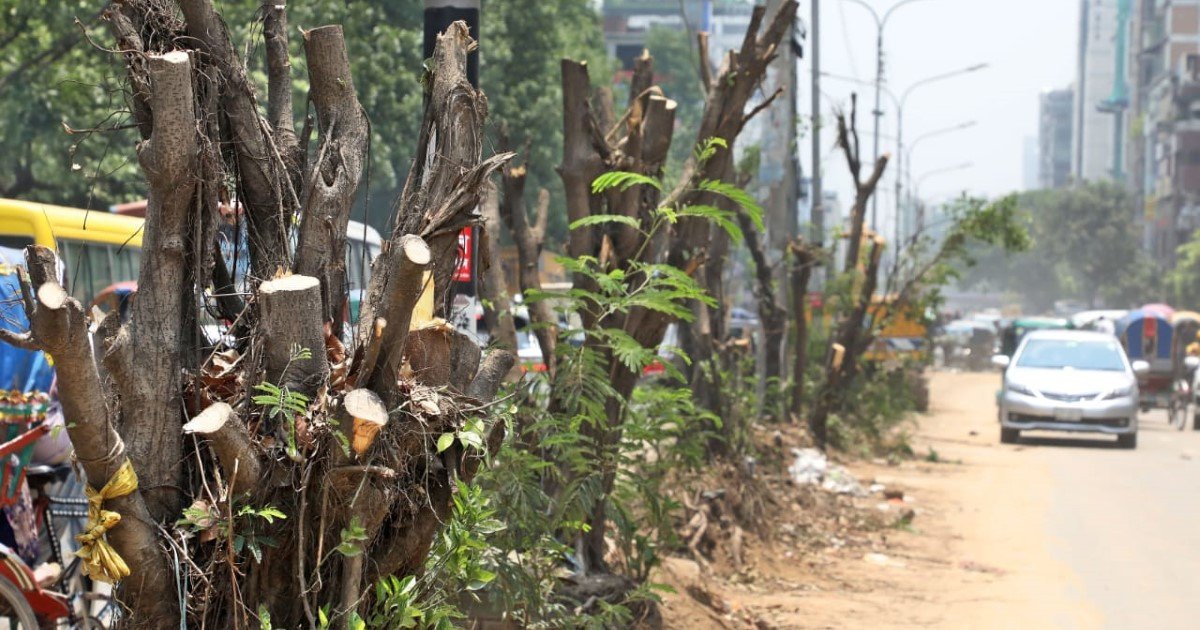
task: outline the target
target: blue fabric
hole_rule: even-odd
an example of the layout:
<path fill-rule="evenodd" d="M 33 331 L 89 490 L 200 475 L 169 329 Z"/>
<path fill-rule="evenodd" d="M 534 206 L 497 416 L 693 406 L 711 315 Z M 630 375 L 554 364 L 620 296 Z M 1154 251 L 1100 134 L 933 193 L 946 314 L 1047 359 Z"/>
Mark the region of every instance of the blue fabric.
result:
<path fill-rule="evenodd" d="M 0 342 L 0 389 L 15 389 L 25 392 L 36 391 L 48 392 L 55 374 L 43 352 L 25 350 Z M 7 268 L 0 275 L 0 328 L 16 332 L 28 332 L 28 321 L 24 312 L 17 275 L 12 268 Z"/>
<path fill-rule="evenodd" d="M 1144 359 L 1152 362 L 1156 359 L 1163 360 L 1169 360 L 1172 356 L 1173 329 L 1169 321 L 1159 314 L 1147 312 L 1142 310 L 1135 310 L 1116 322 L 1116 329 L 1117 335 L 1123 342 L 1130 359 Z M 1147 348 L 1142 338 L 1144 319 L 1155 319 L 1157 324 L 1156 328 L 1157 338 L 1153 340 L 1155 345 L 1153 349 Z"/>

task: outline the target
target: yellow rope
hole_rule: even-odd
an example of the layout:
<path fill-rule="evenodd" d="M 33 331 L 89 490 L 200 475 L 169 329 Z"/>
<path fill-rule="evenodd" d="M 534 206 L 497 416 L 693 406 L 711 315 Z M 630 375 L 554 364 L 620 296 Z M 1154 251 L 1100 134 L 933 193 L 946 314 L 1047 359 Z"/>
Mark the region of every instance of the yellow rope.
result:
<path fill-rule="evenodd" d="M 102 509 L 102 505 L 105 500 L 127 495 L 138 488 L 138 480 L 130 461 L 127 458 L 120 468 L 98 492 L 90 484 L 84 488 L 89 503 L 87 528 L 85 532 L 75 536 L 81 547 L 77 554 L 83 561 L 82 572 L 96 580 L 112 583 L 130 575 L 130 570 L 127 564 L 107 541 L 106 533 L 120 522 L 122 516 L 116 512 Z"/>

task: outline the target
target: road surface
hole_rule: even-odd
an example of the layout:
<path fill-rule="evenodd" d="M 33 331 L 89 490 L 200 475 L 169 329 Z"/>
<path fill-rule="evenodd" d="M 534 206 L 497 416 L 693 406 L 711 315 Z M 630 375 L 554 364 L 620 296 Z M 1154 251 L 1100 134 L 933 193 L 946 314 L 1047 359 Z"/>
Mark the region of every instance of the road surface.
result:
<path fill-rule="evenodd" d="M 668 617 L 668 628 L 692 629 L 756 627 L 728 621 L 738 616 L 763 620 L 772 628 L 1073 629 L 1164 630 L 1200 628 L 1200 432 L 1169 429 L 1161 412 L 1144 417 L 1137 451 L 1117 449 L 1113 438 L 1060 435 L 1024 439 L 1017 445 L 1000 445 L 994 398 L 1000 374 L 938 372 L 933 377 L 932 410 L 911 428 L 916 457 L 897 466 L 851 461 L 850 468 L 861 481 L 875 481 L 905 493 L 905 507 L 917 510 L 911 529 L 886 529 L 861 536 L 856 543 L 803 552 L 781 543 L 760 553 L 748 584 L 692 579 L 725 599 L 736 613 L 719 620 L 711 613 Z M 879 499 L 865 499 L 870 510 Z"/>
<path fill-rule="evenodd" d="M 1137 451 L 1118 450 L 1112 438 L 1046 434 L 1024 437 L 1018 446 L 999 446 L 994 401 L 998 375 L 940 373 L 934 376 L 935 413 L 922 422 L 919 438 L 947 458 L 960 458 L 969 470 L 947 493 L 962 505 L 961 517 L 948 523 L 965 550 L 989 545 L 988 560 L 1007 572 L 996 586 L 1012 614 L 1028 627 L 1139 629 L 1197 628 L 1196 602 L 1200 600 L 1200 432 L 1174 430 L 1166 424 L 1164 412 L 1143 414 Z"/>

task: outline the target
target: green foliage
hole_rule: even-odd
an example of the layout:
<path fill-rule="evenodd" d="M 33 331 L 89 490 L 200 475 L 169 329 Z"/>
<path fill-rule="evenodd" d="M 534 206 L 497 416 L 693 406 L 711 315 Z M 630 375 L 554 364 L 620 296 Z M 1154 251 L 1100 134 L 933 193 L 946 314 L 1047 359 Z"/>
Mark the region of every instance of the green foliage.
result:
<path fill-rule="evenodd" d="M 268 382 L 263 382 L 254 386 L 254 390 L 260 392 L 252 397 L 254 404 L 264 407 L 268 418 L 273 419 L 282 417 L 286 431 L 287 439 L 286 452 L 289 458 L 296 459 L 300 457 L 296 440 L 296 417 L 307 412 L 309 400 L 307 396 L 301 393 L 292 391 L 286 387 L 280 387 Z"/>
<path fill-rule="evenodd" d="M 854 401 L 829 420 L 829 440 L 832 447 L 862 456 L 874 456 L 911 455 L 908 433 L 902 429 L 916 410 L 912 379 L 918 375 L 922 367 L 918 365 L 906 365 L 887 368 L 881 365 L 871 365 L 862 377 L 853 380 L 848 386 L 847 400 Z"/>
<path fill-rule="evenodd" d="M 592 182 L 591 187 L 593 194 L 598 194 L 607 190 L 615 188 L 624 191 L 635 185 L 648 185 L 660 191 L 664 190 L 663 185 L 658 179 L 637 173 L 621 171 L 610 171 L 599 176 Z M 573 225 L 570 229 L 575 229 Z"/>
<path fill-rule="evenodd" d="M 263 528 L 288 517 L 282 511 L 270 505 L 260 508 L 249 505 L 241 505 L 231 518 L 217 505 L 213 505 L 203 501 L 198 501 L 183 510 L 183 516 L 175 523 L 179 527 L 183 527 L 194 533 L 209 533 L 219 538 L 228 540 L 234 553 L 239 554 L 244 550 L 248 550 L 256 562 L 262 562 L 262 547 L 274 547 L 278 544 L 274 537 L 263 533 Z"/>
<path fill-rule="evenodd" d="M 486 603 L 530 628 L 573 627 L 588 628 L 625 627 L 639 601 L 658 597 L 647 579 L 665 551 L 681 546 L 675 535 L 681 509 L 666 490 L 668 482 L 701 466 L 721 419 L 696 407 L 675 366 L 666 361 L 667 375 L 639 385 L 627 403 L 612 386 L 611 371 L 618 366 L 636 374 L 661 361 L 658 348 L 645 346 L 615 323 L 635 309 L 648 309 L 684 322 L 692 319 L 691 302 L 714 303 L 688 274 L 669 265 L 632 259 L 604 267 L 595 257 L 559 258 L 566 271 L 588 279 L 564 291 L 526 294 L 527 300 L 549 300 L 563 312 L 585 313 L 600 325 L 584 330 L 561 326 L 554 373 L 528 375 L 516 395 L 525 402 L 495 408 L 496 422 L 505 422 L 509 429 L 502 449 L 476 480 L 506 528 L 488 537 L 490 569 L 496 580 L 486 591 Z M 574 544 L 588 529 L 597 505 L 603 505 L 619 552 L 615 570 L 643 584 L 620 602 L 598 602 L 583 615 L 553 596 L 563 570 L 580 567 Z M 640 221 L 630 217 L 598 216 L 574 223 L 572 229 L 612 225 L 636 227 L 649 240 L 684 216 L 720 222 L 729 217 L 706 208 L 661 206 Z M 639 186 L 668 189 L 662 181 L 631 173 L 609 173 L 592 182 L 595 193 Z M 739 190 L 707 181 L 704 190 L 746 202 Z M 707 160 L 726 145 L 716 138 L 698 148 Z M 609 493 L 604 484 L 611 475 L 613 486 Z"/>
<path fill-rule="evenodd" d="M 456 440 L 465 447 L 481 451 L 485 450 L 484 436 L 486 431 L 483 421 L 479 418 L 472 418 L 467 420 L 463 427 L 453 432 L 442 433 L 439 437 L 436 444 L 438 454 L 449 448 Z"/>
<path fill-rule="evenodd" d="M 1176 253 L 1176 264 L 1169 274 L 1167 280 L 1172 303 L 1185 306 L 1191 308 L 1200 305 L 1200 232 L 1194 233 L 1189 241 L 1179 246 Z"/>
<path fill-rule="evenodd" d="M 351 518 L 351 522 L 339 532 L 339 543 L 334 551 L 345 557 L 353 557 L 359 555 L 363 552 L 363 546 L 368 540 L 365 530 L 359 517 L 356 515 Z"/>
<path fill-rule="evenodd" d="M 1009 291 L 1020 299 L 1027 312 L 1045 312 L 1059 299 L 1077 299 L 1094 306 L 1122 307 L 1159 298 L 1154 265 L 1145 257 L 1141 247 L 1142 236 L 1134 215 L 1135 204 L 1126 190 L 1113 182 L 1098 182 L 1067 189 L 1034 191 L 1014 196 L 1012 201 L 1019 213 L 1018 220 L 1030 235 L 1028 250 L 1018 255 L 1006 254 L 1002 243 L 985 246 L 971 245 L 972 254 L 982 263 L 963 276 L 962 285 L 986 290 Z"/>
<path fill-rule="evenodd" d="M 588 61 L 590 75 L 597 86 L 608 84 L 612 75 L 611 64 L 606 56 L 599 16 L 588 0 L 486 0 L 483 4 L 484 25 L 482 34 L 480 67 L 481 86 L 487 94 L 489 103 L 489 124 L 493 138 L 502 125 L 508 128 L 512 150 L 518 150 L 528 167 L 526 192 L 534 195 L 540 187 L 551 191 L 551 209 L 562 208 L 564 203 L 558 176 L 554 169 L 561 163 L 562 137 L 560 60 L 566 58 Z M 563 242 L 567 234 L 566 212 L 553 210 L 549 216 L 548 237 L 550 250 L 555 242 Z M 528 152 L 523 149 L 528 140 Z"/>
<path fill-rule="evenodd" d="M 0 139 L 0 195 L 68 205 L 95 208 L 145 197 L 142 175 L 126 149 L 138 140 L 126 106 L 124 60 L 118 55 L 105 53 L 91 46 L 72 21 L 78 17 L 91 38 L 101 45 L 112 45 L 106 24 L 99 19 L 101 4 L 86 1 L 0 0 L 0 116 L 7 132 Z M 419 82 L 422 5 L 417 0 L 375 1 L 316 0 L 288 6 L 291 25 L 307 27 L 336 22 L 344 25 L 356 87 L 363 105 L 373 122 L 371 183 L 375 223 L 379 223 L 406 174 L 413 146 L 394 139 L 416 137 L 422 103 Z M 253 0 L 228 0 L 218 6 L 239 50 L 251 50 L 247 66 L 262 101 L 266 99 L 260 30 L 253 21 L 260 4 Z M 307 79 L 301 39 L 294 31 L 290 36 L 298 119 L 303 117 Z"/>

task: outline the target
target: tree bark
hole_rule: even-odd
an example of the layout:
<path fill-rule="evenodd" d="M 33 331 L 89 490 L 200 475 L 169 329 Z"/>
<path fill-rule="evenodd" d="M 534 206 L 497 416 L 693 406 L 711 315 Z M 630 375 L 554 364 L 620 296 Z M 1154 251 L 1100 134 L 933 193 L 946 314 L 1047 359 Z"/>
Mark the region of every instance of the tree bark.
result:
<path fill-rule="evenodd" d="M 548 220 L 549 194 L 545 189 L 540 190 L 534 223 L 530 224 L 526 209 L 524 194 L 526 175 L 526 166 L 508 166 L 502 171 L 503 193 L 500 214 L 512 235 L 518 251 L 519 285 L 524 296 L 528 297 L 541 290 L 539 263 Z M 538 340 L 545 366 L 552 377 L 556 370 L 557 320 L 548 302 L 541 300 L 531 301 L 526 299 L 522 302 L 527 306 L 532 331 Z"/>
<path fill-rule="evenodd" d="M 57 260 L 53 252 L 41 246 L 29 246 L 25 253 L 30 278 L 40 289 L 36 299 L 31 283 L 22 275 L 22 291 L 25 311 L 30 323 L 30 337 L 54 359 L 60 399 L 69 436 L 75 448 L 76 458 L 86 474 L 88 484 L 97 489 L 106 485 L 128 457 L 126 443 L 117 432 L 98 373 L 84 308 L 62 288 L 57 279 Z M 123 582 L 117 596 L 130 609 L 134 628 L 156 628 L 172 625 L 178 614 L 170 568 L 158 545 L 156 520 L 148 510 L 141 489 L 130 494 L 105 501 L 105 508 L 122 514 L 121 522 L 107 533 L 108 540 L 133 571 Z"/>
<path fill-rule="evenodd" d="M 320 141 L 316 159 L 306 175 L 295 267 L 296 273 L 318 277 L 321 281 L 324 320 L 332 323 L 334 336 L 341 336 L 346 294 L 346 232 L 356 192 L 364 169 L 369 138 L 369 124 L 355 93 L 344 36 L 340 26 L 325 26 L 303 32 L 313 102 L 320 132 Z"/>
<path fill-rule="evenodd" d="M 498 191 L 494 185 L 489 184 L 485 192 L 481 205 L 483 217 L 483 224 L 479 241 L 481 259 L 485 262 L 480 290 L 484 305 L 484 318 L 491 337 L 497 347 L 515 352 L 518 350 L 514 320 L 512 314 L 512 305 L 504 275 L 497 239 L 501 231 L 502 221 L 500 216 Z"/>
<path fill-rule="evenodd" d="M 511 155 L 480 159 L 486 99 L 465 82 L 466 53 L 475 46 L 461 21 L 439 39 L 419 161 L 396 213 L 398 228 L 374 267 L 363 346 L 349 351 L 323 325 L 340 319 L 341 280 L 324 274 L 342 263 L 346 218 L 361 171 L 365 121 L 353 93 L 340 29 L 323 27 L 306 32 L 308 65 L 322 138 L 306 180 L 280 152 L 292 134 L 283 3 L 263 6 L 270 98 L 266 120 L 260 116 L 243 67 L 210 0 L 179 0 L 184 23 L 164 4 L 148 0 L 125 0 L 109 10 L 134 89 L 134 115 L 145 138 L 137 150 L 150 187 L 138 292 L 128 325 L 111 316 L 99 324 L 106 346 L 105 366 L 115 386 L 107 392 L 97 369 L 84 308 L 59 285 L 52 251 L 36 247 L 26 250 L 30 274 L 41 288 L 36 296 L 27 280 L 21 285 L 31 332 L 2 337 L 53 355 L 70 436 L 92 487 L 102 487 L 128 458 L 141 486 L 130 494 L 105 500 L 104 507 L 123 517 L 106 535 L 132 571 L 117 591 L 129 614 L 122 622 L 136 628 L 179 627 L 183 616 L 198 628 L 248 626 L 252 612 L 265 607 L 278 627 L 315 627 L 317 610 L 362 612 L 375 577 L 421 570 L 433 538 L 450 513 L 453 487 L 476 471 L 480 460 L 453 449 L 439 454 L 435 438 L 482 414 L 514 359 L 507 353 L 482 357 L 478 348 L 443 322 L 458 229 L 479 221 L 474 211 L 486 181 Z M 248 340 L 238 348 L 207 352 L 196 333 L 210 278 L 223 293 L 234 280 L 215 264 L 217 200 L 231 198 L 223 187 L 233 179 L 250 222 L 254 313 L 242 313 L 238 303 L 221 299 L 223 314 L 235 316 Z M 324 545 L 357 517 L 368 534 L 361 557 L 345 560 Z M 252 388 L 264 378 L 310 396 L 309 403 L 259 403 Z M 297 265 L 321 272 L 291 275 L 291 219 L 300 206 L 304 200 Z M 423 292 L 438 302 L 422 306 L 419 352 L 406 347 L 413 310 Z M 278 541 L 275 547 L 236 546 L 249 527 Z M 268 522 L 241 510 L 245 506 L 283 509 L 289 518 Z M 350 415 L 348 452 L 336 437 L 343 411 Z M 296 433 L 285 449 L 277 432 L 284 419 Z M 355 383 L 382 385 L 378 398 Z M 432 270 L 434 291 L 425 292 L 425 269 Z M 193 529 L 198 536 L 179 536 L 170 527 Z M 174 525 L 189 502 L 186 525 Z M 175 549 L 174 569 L 162 550 Z M 185 432 L 205 439 L 184 441 Z M 488 443 L 504 434 L 493 429 Z"/>
<path fill-rule="evenodd" d="M 104 361 L 121 397 L 121 432 L 127 443 L 151 514 L 158 520 L 174 519 L 182 505 L 182 471 L 179 458 L 164 458 L 160 455 L 182 451 L 182 417 L 179 399 L 185 342 L 185 309 L 193 309 L 187 242 L 193 228 L 197 188 L 193 175 L 199 150 L 189 55 L 181 51 L 150 57 L 147 63 L 151 91 L 150 103 L 154 116 L 152 136 L 139 146 L 138 157 L 150 185 L 137 297 L 132 301 L 130 321 L 108 344 Z"/>
<path fill-rule="evenodd" d="M 265 378 L 268 382 L 312 397 L 329 376 L 329 365 L 325 355 L 325 336 L 323 327 L 321 286 L 316 278 L 303 275 L 291 275 L 261 283 L 259 289 L 260 319 L 258 331 L 263 343 Z M 301 357 L 302 351 L 307 351 L 308 358 Z"/>
<path fill-rule="evenodd" d="M 251 492 L 262 485 L 264 470 L 261 454 L 245 425 L 231 406 L 223 402 L 217 402 L 207 408 L 183 426 L 183 432 L 207 437 L 216 455 L 233 494 L 240 495 Z"/>
<path fill-rule="evenodd" d="M 251 275 L 256 281 L 271 279 L 279 270 L 291 268 L 289 240 L 290 219 L 298 207 L 297 193 L 291 183 L 298 165 L 290 172 L 260 115 L 254 91 L 237 56 L 228 31 L 210 0 L 177 0 L 185 20 L 187 33 L 205 55 L 221 78 L 219 88 L 224 133 L 228 135 L 227 145 L 232 152 L 239 182 L 238 202 L 244 206 L 248 223 Z"/>
<path fill-rule="evenodd" d="M 745 243 L 754 265 L 755 281 L 753 290 L 758 302 L 758 312 L 762 327 L 764 340 L 764 366 L 762 378 L 769 383 L 773 379 L 778 380 L 782 373 L 783 342 L 786 335 L 786 310 L 780 306 L 777 298 L 772 270 L 768 261 L 764 246 L 756 227 L 746 211 L 736 210 L 736 216 L 743 234 Z"/>
<path fill-rule="evenodd" d="M 816 254 L 799 237 L 789 244 L 790 264 L 789 277 L 791 286 L 792 314 L 795 324 L 795 334 L 792 371 L 793 381 L 791 396 L 791 411 L 794 424 L 804 418 L 804 406 L 807 368 L 808 370 L 809 314 L 808 288 L 816 261 Z M 814 436 L 816 431 L 811 426 Z"/>
<path fill-rule="evenodd" d="M 559 172 L 564 184 L 568 217 L 571 223 L 603 213 L 642 218 L 659 206 L 713 205 L 716 198 L 698 187 L 705 180 L 720 180 L 732 171 L 732 148 L 737 135 L 757 110 L 745 112 L 747 101 L 757 89 L 779 43 L 790 30 L 797 2 L 787 0 L 764 28 L 762 7 L 755 8 L 741 50 L 729 54 L 707 95 L 697 142 L 718 137 L 729 145 L 706 160 L 689 159 L 678 184 L 664 200 L 646 186 L 633 187 L 637 194 L 592 194 L 591 183 L 606 170 L 632 170 L 653 175 L 661 172 L 649 157 L 672 141 L 668 130 L 674 107 L 650 88 L 632 93 L 630 112 L 622 119 L 626 136 L 612 143 L 603 130 L 617 127 L 598 124 L 589 102 L 590 90 L 586 64 L 564 60 L 562 66 L 564 110 L 563 159 Z M 620 267 L 631 259 L 621 257 L 627 251 L 635 252 L 637 262 L 660 262 L 665 254 L 667 264 L 694 275 L 706 257 L 721 258 L 721 243 L 715 240 L 707 220 L 684 217 L 667 237 L 651 242 L 629 238 L 630 233 L 593 226 L 572 229 L 567 252 L 573 258 L 594 257 L 602 271 Z M 603 475 L 602 490 L 607 496 L 615 479 L 614 449 L 620 440 L 623 402 L 629 399 L 640 375 L 608 356 L 614 398 L 606 402 L 607 426 L 591 429 Z M 585 303 L 582 315 L 584 329 L 617 327 L 647 347 L 658 347 L 673 317 L 641 307 L 602 323 Z M 606 519 L 603 499 L 593 507 L 582 560 L 588 569 L 603 568 Z M 586 275 L 576 275 L 575 288 L 594 290 Z M 599 107 L 599 116 L 608 119 L 606 107 Z"/>

